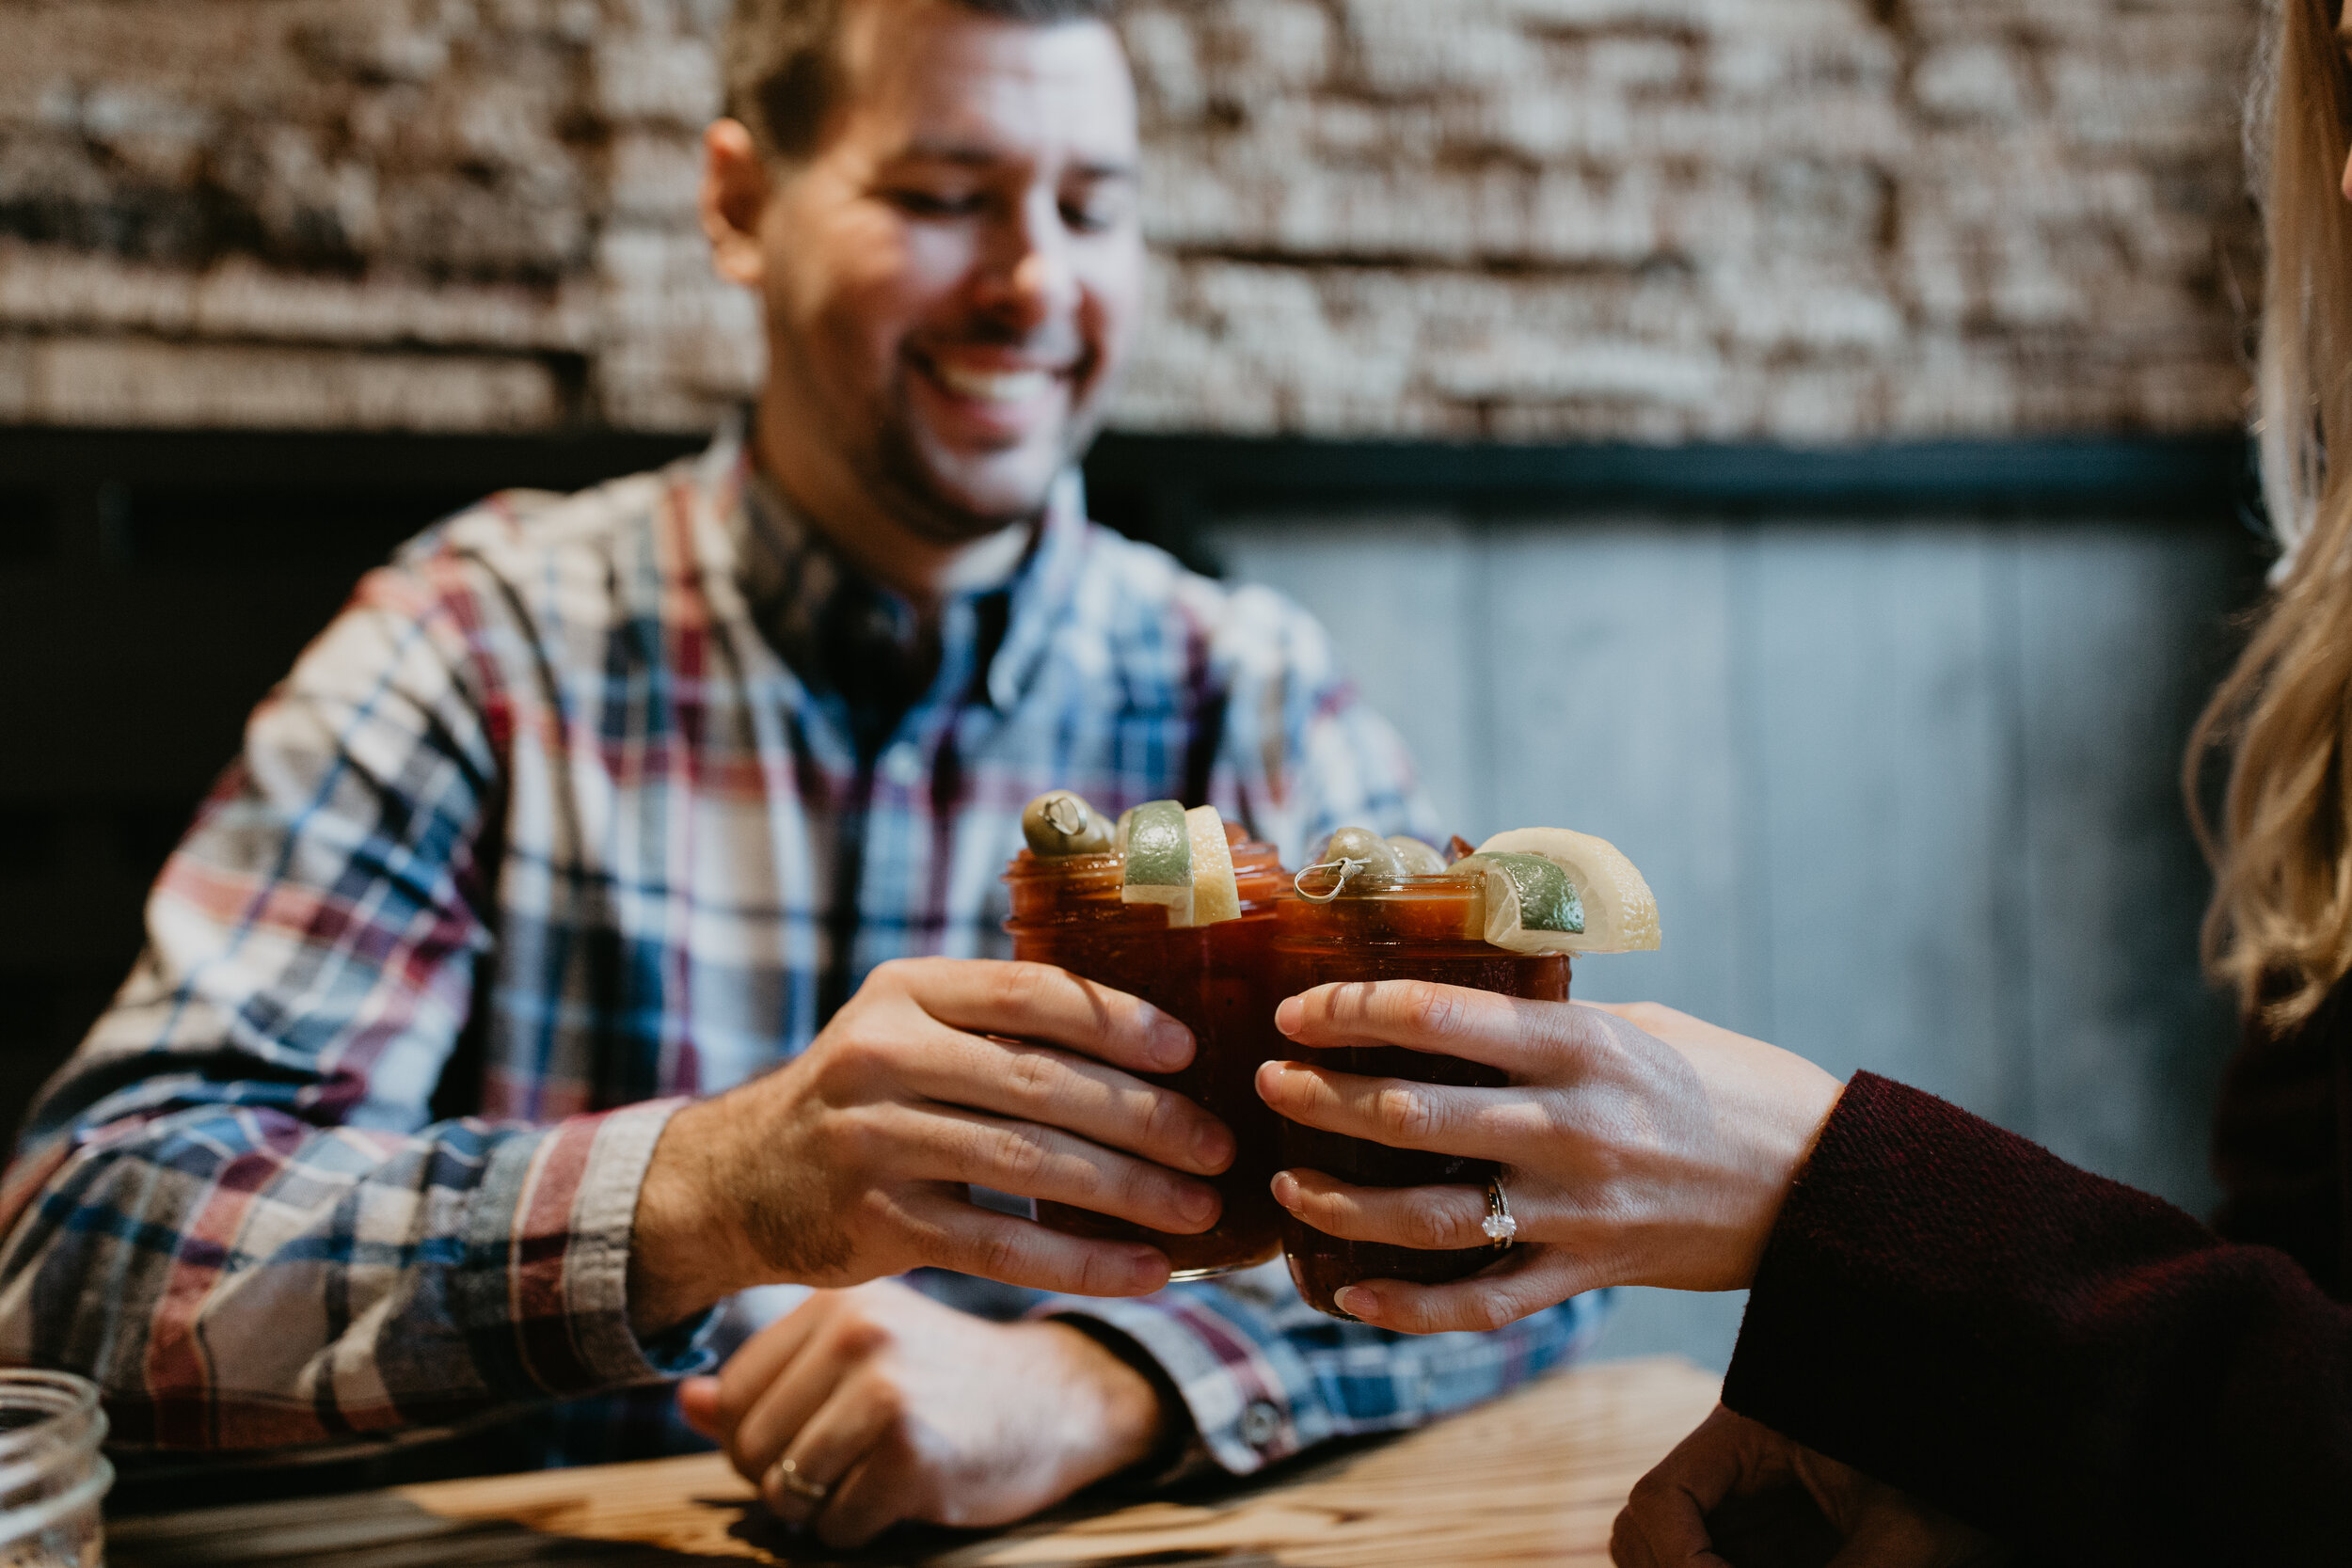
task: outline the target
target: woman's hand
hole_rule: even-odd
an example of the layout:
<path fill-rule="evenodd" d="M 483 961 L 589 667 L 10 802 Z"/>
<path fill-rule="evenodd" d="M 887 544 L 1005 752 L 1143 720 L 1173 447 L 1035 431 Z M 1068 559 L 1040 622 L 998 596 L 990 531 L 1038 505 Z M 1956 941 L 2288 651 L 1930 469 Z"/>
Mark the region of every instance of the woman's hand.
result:
<path fill-rule="evenodd" d="M 1622 1283 L 1712 1291 L 1748 1285 L 1789 1186 L 1842 1089 L 1836 1079 L 1799 1056 L 1651 1004 L 1619 1006 L 1537 1002 L 1416 981 L 1327 985 L 1280 1005 L 1278 1027 L 1307 1049 L 1385 1044 L 1468 1058 L 1509 1072 L 1511 1086 L 1483 1090 L 1358 1077 L 1298 1062 L 1265 1064 L 1257 1077 L 1260 1093 L 1280 1116 L 1311 1126 L 1394 1147 L 1500 1161 L 1519 1243 L 1475 1277 L 1438 1287 L 1374 1280 L 1342 1291 L 1339 1305 L 1365 1322 L 1406 1333 L 1493 1328 L 1590 1289 Z M 1337 1237 L 1431 1249 L 1483 1246 L 1484 1193 L 1471 1187 L 1360 1188 L 1303 1169 L 1276 1176 L 1274 1195 L 1300 1221 Z"/>
<path fill-rule="evenodd" d="M 680 1411 L 690 1424 L 720 1444 L 781 1520 L 808 1528 L 834 1548 L 861 1545 L 901 1519 L 971 1528 L 1007 1524 L 1058 1502 L 1074 1491 L 1149 1456 L 1168 1419 L 1150 1381 L 1083 1332 L 1058 1322 L 995 1323 L 955 1310 L 886 1280 L 848 1291 L 823 1291 L 745 1343 L 715 1378 L 689 1379 L 680 1388 Z M 788 1482 L 778 1462 L 793 1461 Z"/>
<path fill-rule="evenodd" d="M 1614 1525 L 1611 1551 L 1617 1568 L 1721 1568 L 1729 1561 L 1826 1560 L 1829 1568 L 1992 1568 L 2010 1556 L 1998 1543 L 1898 1490 L 1720 1406 L 1637 1484 Z M 1799 1513 L 1807 1497 L 1818 1513 L 1807 1530 Z M 1814 1530 L 1834 1538 L 1824 1550 L 1810 1550 Z M 1790 1493 L 1800 1487 L 1795 1511 L 1784 1506 Z"/>

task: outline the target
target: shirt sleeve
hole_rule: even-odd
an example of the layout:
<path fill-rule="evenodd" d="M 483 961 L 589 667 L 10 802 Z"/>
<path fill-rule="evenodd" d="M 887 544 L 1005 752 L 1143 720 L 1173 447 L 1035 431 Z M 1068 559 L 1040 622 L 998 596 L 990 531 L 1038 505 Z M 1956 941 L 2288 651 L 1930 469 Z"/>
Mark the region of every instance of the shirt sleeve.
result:
<path fill-rule="evenodd" d="M 2352 1532 L 2352 1310 L 2327 1297 L 2284 1252 L 2228 1243 L 2161 1200 L 2095 1176 L 1931 1096 L 1866 1073 L 1850 1084 L 1784 1207 L 1760 1264 L 1724 1396 L 1727 1405 L 1811 1447 L 1931 1500 L 1956 1516 L 2054 1561 L 2141 1564 L 2340 1561 Z"/>
<path fill-rule="evenodd" d="M 1048 1296 L 1030 1314 L 1098 1323 L 1128 1337 L 1162 1370 L 1189 1414 L 1195 1434 L 1189 1468 L 1215 1465 L 1242 1476 L 1332 1439 L 1406 1430 L 1505 1392 L 1587 1349 L 1602 1322 L 1605 1291 L 1581 1296 L 1491 1333 L 1405 1336 L 1325 1316 L 1301 1300 L 1279 1260 L 1223 1280 L 1173 1286 L 1152 1296 L 1129 1301 Z"/>
<path fill-rule="evenodd" d="M 432 1117 L 431 1096 L 469 1015 L 476 960 L 488 950 L 492 868 L 476 858 L 501 795 L 501 699 L 469 652 L 477 617 L 455 588 L 405 568 L 377 572 L 250 721 L 242 752 L 164 870 L 147 908 L 148 944 L 131 978 L 36 1106 L 0 1191 L 0 1360 L 77 1370 L 102 1385 L 119 1443 L 186 1449 L 266 1448 L 450 1422 L 518 1402 L 606 1388 L 685 1370 L 696 1361 L 691 1330 L 659 1347 L 640 1344 L 628 1324 L 626 1267 L 638 1183 L 675 1102 L 654 1102 L 538 1127 Z"/>

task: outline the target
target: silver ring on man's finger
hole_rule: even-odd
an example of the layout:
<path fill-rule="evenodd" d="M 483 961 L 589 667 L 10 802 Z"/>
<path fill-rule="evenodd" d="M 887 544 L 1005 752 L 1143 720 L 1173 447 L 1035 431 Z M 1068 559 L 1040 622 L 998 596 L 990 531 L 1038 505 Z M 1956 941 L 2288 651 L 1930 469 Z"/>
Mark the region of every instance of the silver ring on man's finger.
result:
<path fill-rule="evenodd" d="M 821 1503 L 829 1497 L 830 1487 L 812 1481 L 801 1474 L 794 1461 L 789 1456 L 779 1459 L 767 1472 L 766 1482 L 810 1502 Z"/>
<path fill-rule="evenodd" d="M 1482 1222 L 1482 1227 L 1493 1250 L 1505 1251 L 1515 1243 L 1517 1237 L 1517 1222 L 1512 1214 L 1499 1172 L 1487 1181 L 1486 1192 L 1487 1213 Z"/>

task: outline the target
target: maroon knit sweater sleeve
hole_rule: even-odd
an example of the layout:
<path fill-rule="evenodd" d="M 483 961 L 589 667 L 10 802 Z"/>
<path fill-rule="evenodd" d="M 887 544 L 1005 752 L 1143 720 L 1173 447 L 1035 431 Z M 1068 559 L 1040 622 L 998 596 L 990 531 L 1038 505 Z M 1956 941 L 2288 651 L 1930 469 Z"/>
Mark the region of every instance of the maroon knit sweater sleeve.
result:
<path fill-rule="evenodd" d="M 1760 1266 L 1724 1395 L 1729 1406 L 1804 1444 L 1928 1498 L 2042 1560 L 2132 1564 L 2352 1562 L 2352 1311 L 2326 1297 L 2288 1256 L 2265 1246 L 2232 1245 L 2161 1200 L 2091 1175 L 1931 1096 L 1866 1073 L 1851 1083 L 1785 1206 Z"/>

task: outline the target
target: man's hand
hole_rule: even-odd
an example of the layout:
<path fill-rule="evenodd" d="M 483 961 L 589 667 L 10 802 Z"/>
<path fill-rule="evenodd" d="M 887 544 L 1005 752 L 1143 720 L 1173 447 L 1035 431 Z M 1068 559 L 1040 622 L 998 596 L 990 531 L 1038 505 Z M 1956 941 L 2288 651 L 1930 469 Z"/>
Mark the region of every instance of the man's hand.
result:
<path fill-rule="evenodd" d="M 1216 1223 L 1221 1206 L 1212 1187 L 1179 1173 L 1215 1174 L 1234 1157 L 1231 1132 L 1192 1101 L 1130 1075 L 1171 1072 L 1189 1062 L 1194 1044 L 1185 1027 L 1149 1005 L 1044 965 L 922 958 L 881 965 L 802 1056 L 773 1073 L 675 1113 L 656 1148 L 636 1207 L 629 1281 L 632 1323 L 642 1335 L 660 1330 L 743 1288 L 773 1282 L 844 1287 L 928 1264 L 1055 1291 L 1104 1295 L 1144 1294 L 1165 1284 L 1169 1265 L 1155 1247 L 1070 1237 L 969 1203 L 966 1183 L 1085 1208 L 1172 1233 L 1196 1234 Z"/>
<path fill-rule="evenodd" d="M 1319 1129 L 1391 1146 L 1501 1161 L 1519 1243 L 1469 1280 L 1433 1287 L 1379 1279 L 1346 1287 L 1338 1302 L 1361 1321 L 1409 1333 L 1493 1328 L 1590 1289 L 1619 1283 L 1708 1291 L 1749 1284 L 1790 1185 L 1842 1090 L 1836 1079 L 1799 1056 L 1654 1005 L 1604 1008 L 1416 982 L 1327 985 L 1280 1004 L 1278 1027 L 1308 1051 L 1361 1044 L 1393 1045 L 1482 1062 L 1510 1074 L 1508 1088 L 1454 1087 L 1363 1077 L 1299 1062 L 1264 1064 L 1256 1080 L 1262 1096 L 1282 1117 Z M 1276 1176 L 1275 1197 L 1303 1223 L 1338 1237 L 1432 1250 L 1484 1246 L 1485 1193 L 1472 1187 L 1359 1188 L 1309 1169 Z"/>
<path fill-rule="evenodd" d="M 1056 1323 L 992 1323 L 943 1306 L 885 1280 L 850 1291 L 822 1292 L 744 1344 L 717 1377 L 691 1379 L 680 1387 L 680 1410 L 690 1424 L 717 1441 L 781 1520 L 811 1527 L 832 1547 L 860 1546 L 899 1520 L 968 1528 L 992 1527 L 1025 1517 L 1151 1454 L 1166 1419 L 1150 1381 L 1076 1328 Z M 776 1472 L 788 1457 L 796 1481 L 825 1493 L 821 1500 L 792 1489 Z"/>
<path fill-rule="evenodd" d="M 1761 1517 L 1755 1506 L 1787 1488 L 1802 1487 L 1840 1542 L 1825 1559 L 1830 1568 L 1990 1568 L 2009 1560 L 2009 1553 L 1992 1539 L 1891 1487 L 1720 1407 L 1636 1485 L 1613 1531 L 1612 1556 L 1618 1568 L 1724 1568 L 1735 1556 L 1733 1534 L 1737 1516 Z M 1735 1560 L 1743 1564 L 1788 1560 L 1761 1531 Z"/>

